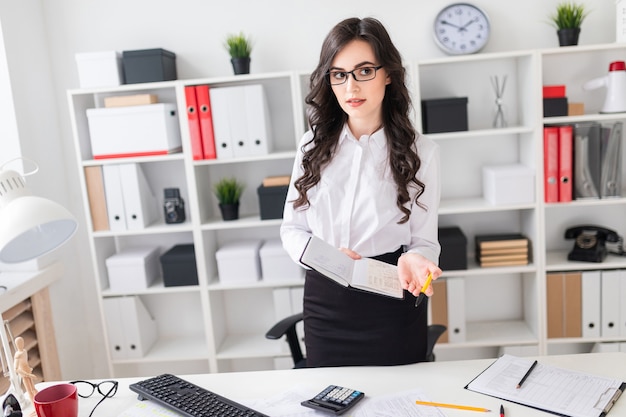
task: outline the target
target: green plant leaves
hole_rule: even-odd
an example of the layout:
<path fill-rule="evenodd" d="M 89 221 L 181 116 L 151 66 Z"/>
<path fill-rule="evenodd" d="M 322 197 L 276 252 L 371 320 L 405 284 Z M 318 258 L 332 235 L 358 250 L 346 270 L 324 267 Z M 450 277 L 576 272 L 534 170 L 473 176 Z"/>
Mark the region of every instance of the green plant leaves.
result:
<path fill-rule="evenodd" d="M 213 189 L 215 194 L 218 199 L 220 204 L 233 204 L 239 202 L 240 197 L 245 187 L 245 185 L 237 180 L 236 178 L 232 177 L 230 178 L 225 178 L 214 184 L 214 188 Z"/>

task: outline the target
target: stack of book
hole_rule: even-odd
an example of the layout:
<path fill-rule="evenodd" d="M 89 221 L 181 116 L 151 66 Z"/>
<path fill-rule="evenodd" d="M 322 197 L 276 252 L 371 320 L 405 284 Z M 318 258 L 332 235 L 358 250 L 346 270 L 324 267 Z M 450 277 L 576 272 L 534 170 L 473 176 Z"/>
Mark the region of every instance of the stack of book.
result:
<path fill-rule="evenodd" d="M 530 242 L 528 238 L 520 234 L 491 234 L 489 235 L 478 235 L 475 237 L 476 257 L 478 264 L 482 267 L 502 266 L 525 265 L 529 263 L 530 257 Z"/>

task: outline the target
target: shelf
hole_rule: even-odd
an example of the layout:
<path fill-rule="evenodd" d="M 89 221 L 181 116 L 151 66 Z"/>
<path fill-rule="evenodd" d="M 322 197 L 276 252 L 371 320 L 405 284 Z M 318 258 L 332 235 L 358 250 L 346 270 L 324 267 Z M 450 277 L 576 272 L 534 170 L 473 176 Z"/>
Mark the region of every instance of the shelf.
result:
<path fill-rule="evenodd" d="M 158 162 L 181 161 L 185 158 L 183 153 L 173 153 L 166 155 L 147 156 L 133 157 L 115 158 L 99 159 L 94 159 L 84 160 L 82 163 L 83 166 L 94 166 L 118 164 L 135 163 L 151 163 Z"/>
<path fill-rule="evenodd" d="M 515 345 L 538 344 L 539 340 L 537 336 L 533 334 L 527 323 L 523 321 L 489 321 L 485 322 L 467 322 L 466 341 L 457 343 L 443 343 L 437 344 L 437 348 L 483 347 Z"/>
<path fill-rule="evenodd" d="M 264 335 L 254 334 L 236 334 L 232 335 L 228 335 L 219 347 L 217 353 L 217 360 L 232 359 L 238 359 L 255 357 L 256 358 L 272 357 L 289 356 L 288 352 L 284 351 L 283 347 L 287 345 L 281 340 L 270 340 L 265 338 Z"/>
<path fill-rule="evenodd" d="M 619 205 L 626 204 L 626 198 L 614 198 L 596 199 L 591 198 L 587 199 L 582 199 L 574 200 L 570 202 L 562 203 L 544 203 L 546 209 L 568 208 L 583 207 L 603 207 L 613 205 Z"/>
<path fill-rule="evenodd" d="M 535 209 L 535 203 L 531 203 L 508 205 L 494 205 L 481 197 L 479 198 L 469 198 L 447 199 L 441 199 L 438 215 L 445 215 L 461 213 L 467 214 L 472 213 L 484 213 L 498 211 L 530 210 Z"/>
<path fill-rule="evenodd" d="M 616 338 L 608 338 L 604 337 L 594 338 L 585 338 L 579 337 L 581 338 L 548 338 L 547 343 L 551 345 L 569 344 L 576 343 L 595 343 L 618 342 L 626 342 L 626 337 Z"/>
<path fill-rule="evenodd" d="M 479 267 L 473 259 L 468 259 L 468 269 L 464 270 L 444 270 L 442 277 L 467 277 L 508 274 L 531 273 L 535 273 L 537 270 L 537 266 L 532 263 L 526 265 L 495 267 Z"/>
<path fill-rule="evenodd" d="M 200 292 L 200 288 L 198 285 L 192 286 L 181 286 L 165 287 L 161 277 L 158 281 L 145 290 L 137 290 L 129 292 L 112 291 L 108 289 L 103 290 L 101 295 L 106 298 L 107 297 L 125 296 L 134 295 L 151 295 L 162 294 L 185 293 L 196 293 Z"/>
<path fill-rule="evenodd" d="M 569 261 L 567 258 L 569 251 L 551 251 L 546 254 L 546 272 L 561 271 L 577 271 L 588 270 L 611 269 L 617 269 L 626 268 L 626 257 L 621 257 L 610 253 L 602 263 L 574 261 Z"/>
<path fill-rule="evenodd" d="M 212 283 L 208 285 L 208 290 L 211 291 L 243 290 L 254 289 L 275 288 L 294 287 L 300 287 L 304 285 L 304 277 L 301 279 L 295 279 L 287 281 L 269 281 L 260 280 L 253 283 L 240 283 L 224 284 L 216 280 Z"/>
<path fill-rule="evenodd" d="M 488 53 L 484 53 L 469 55 L 457 56 L 453 56 L 438 58 L 421 60 L 419 63 L 420 66 L 443 65 L 458 64 L 494 60 L 504 60 L 520 58 L 527 58 L 533 55 L 534 51 L 529 50 L 527 51 L 521 50 L 519 51 L 511 51 Z"/>
<path fill-rule="evenodd" d="M 543 124 L 560 124 L 577 123 L 595 121 L 599 122 L 606 121 L 610 121 L 618 119 L 626 119 L 626 113 L 598 113 L 594 114 L 588 114 L 575 116 L 547 117 L 543 118 Z"/>
<path fill-rule="evenodd" d="M 195 166 L 208 166 L 215 165 L 236 164 L 245 163 L 262 162 L 270 160 L 286 160 L 295 158 L 296 152 L 294 151 L 286 151 L 284 152 L 273 152 L 266 155 L 249 157 L 243 158 L 223 159 L 195 160 L 194 163 Z"/>
<path fill-rule="evenodd" d="M 174 88 L 181 82 L 175 80 L 173 81 L 168 81 L 128 84 L 116 86 L 103 87 L 83 89 L 74 89 L 68 90 L 68 95 L 85 95 L 106 94 L 122 92 L 121 93 L 133 92 L 139 90 L 148 90 Z"/>
<path fill-rule="evenodd" d="M 273 227 L 278 226 L 282 223 L 282 219 L 261 220 L 259 215 L 252 215 L 248 216 L 241 216 L 239 219 L 231 221 L 224 221 L 220 218 L 213 219 L 201 225 L 201 230 L 219 230 L 238 229 L 256 227 Z"/>
<path fill-rule="evenodd" d="M 193 225 L 188 219 L 186 222 L 180 223 L 166 224 L 161 218 L 159 220 L 143 229 L 138 229 L 118 231 L 105 231 L 91 232 L 92 236 L 96 238 L 129 236 L 144 235 L 163 234 L 187 232 L 192 232 L 194 229 Z"/>
<path fill-rule="evenodd" d="M 425 135 L 434 140 L 439 141 L 453 139 L 461 139 L 482 138 L 492 136 L 517 135 L 518 134 L 528 134 L 533 133 L 534 129 L 533 127 L 518 126 L 518 127 L 483 129 L 456 132 L 436 133 L 426 133 Z"/>

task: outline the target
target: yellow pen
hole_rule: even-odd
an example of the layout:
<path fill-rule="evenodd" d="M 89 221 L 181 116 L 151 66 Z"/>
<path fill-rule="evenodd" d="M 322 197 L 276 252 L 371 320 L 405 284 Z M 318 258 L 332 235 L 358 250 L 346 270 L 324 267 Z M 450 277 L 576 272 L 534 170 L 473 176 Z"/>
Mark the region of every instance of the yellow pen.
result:
<path fill-rule="evenodd" d="M 432 279 L 432 274 L 433 273 L 429 272 L 427 279 L 420 292 L 420 293 L 416 299 L 415 306 L 417 308 L 426 296 L 425 291 L 427 290 L 431 283 Z"/>
<path fill-rule="evenodd" d="M 485 408 L 461 405 L 450 404 L 430 402 L 420 401 L 416 401 L 416 405 L 422 405 L 439 407 L 446 408 L 450 408 L 470 411 L 485 412 L 490 412 L 491 410 Z"/>

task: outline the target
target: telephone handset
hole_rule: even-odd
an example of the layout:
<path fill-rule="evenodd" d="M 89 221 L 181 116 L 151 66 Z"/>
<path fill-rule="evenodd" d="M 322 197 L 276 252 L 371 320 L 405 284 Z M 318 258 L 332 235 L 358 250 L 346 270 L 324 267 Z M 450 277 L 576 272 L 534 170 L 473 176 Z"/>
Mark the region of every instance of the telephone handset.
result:
<path fill-rule="evenodd" d="M 608 253 L 606 242 L 617 243 L 618 251 L 613 253 L 621 255 L 625 254 L 622 248 L 622 238 L 614 231 L 603 227 L 591 225 L 586 225 L 569 228 L 565 231 L 565 239 L 575 239 L 574 247 L 568 255 L 568 260 L 584 261 L 589 262 L 602 262 L 606 257 Z"/>

